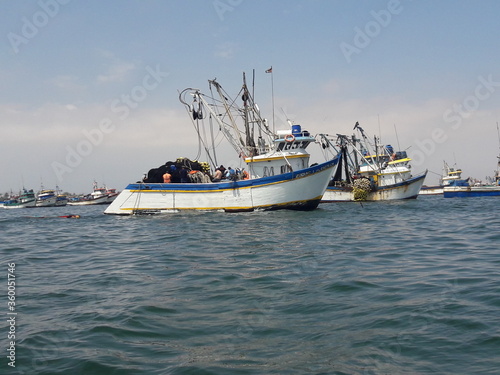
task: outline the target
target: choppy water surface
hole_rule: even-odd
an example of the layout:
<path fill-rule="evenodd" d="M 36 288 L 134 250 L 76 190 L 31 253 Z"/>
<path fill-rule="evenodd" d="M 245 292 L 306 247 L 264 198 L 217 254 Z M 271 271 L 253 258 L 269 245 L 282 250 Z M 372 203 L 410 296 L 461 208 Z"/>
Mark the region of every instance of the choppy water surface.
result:
<path fill-rule="evenodd" d="M 275 211 L 236 214 L 214 213 L 183 213 L 154 217 L 119 217 L 102 215 L 102 207 L 43 208 L 0 211 L 1 249 L 0 258 L 6 283 L 8 262 L 16 263 L 16 368 L 9 367 L 5 354 L 0 361 L 1 374 L 18 374 L 498 374 L 500 370 L 500 218 L 497 198 L 446 199 L 439 197 L 421 197 L 415 201 L 324 205 L 312 212 Z M 7 293 L 4 287 L 0 341 L 4 354 L 8 350 Z M 80 213 L 81 219 L 62 219 L 55 216 Z"/>

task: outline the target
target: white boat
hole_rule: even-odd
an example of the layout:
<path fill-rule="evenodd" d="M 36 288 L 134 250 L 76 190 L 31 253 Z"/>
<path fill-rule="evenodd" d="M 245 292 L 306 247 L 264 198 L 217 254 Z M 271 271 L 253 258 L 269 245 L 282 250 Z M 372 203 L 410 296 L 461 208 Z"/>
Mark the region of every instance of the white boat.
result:
<path fill-rule="evenodd" d="M 297 124 L 284 133 L 275 133 L 269 129 L 246 85 L 244 77 L 244 84 L 238 96 L 243 100 L 242 107 L 236 104 L 215 80 L 209 81 L 210 88 L 217 93 L 209 98 L 196 89 L 187 89 L 180 93 L 180 101 L 185 104 L 212 167 L 209 173 L 213 171 L 218 164 L 215 144 L 223 137 L 231 144 L 248 170 L 244 172 L 247 179 L 239 179 L 235 173 L 234 178 L 212 182 L 191 183 L 187 182 L 143 182 L 129 184 L 106 209 L 103 213 L 124 215 L 137 214 L 152 214 L 190 210 L 211 210 L 231 212 L 284 209 L 311 210 L 317 207 L 323 195 L 338 157 L 321 164 L 309 166 L 309 153 L 305 150 L 309 144 L 315 142 L 315 138 Z M 202 172 L 199 181 L 207 181 L 208 174 Z M 171 174 L 165 168 L 167 177 L 167 181 L 171 181 Z M 186 100 L 188 96 L 192 97 L 192 105 Z M 207 140 L 201 136 L 205 133 L 210 135 Z M 215 128 L 211 126 L 212 122 L 217 123 Z"/>
<path fill-rule="evenodd" d="M 107 199 L 106 202 L 109 203 L 113 202 L 119 194 L 120 193 L 115 190 L 117 189 L 112 189 L 106 188 Z"/>
<path fill-rule="evenodd" d="M 58 186 L 56 186 L 56 201 L 55 206 L 57 207 L 66 206 L 68 202 L 68 198 L 67 195 L 63 194 L 61 190 L 60 190 Z"/>
<path fill-rule="evenodd" d="M 337 154 L 337 146 L 341 151 L 341 160 L 323 197 L 322 202 L 383 201 L 392 200 L 413 199 L 417 197 L 426 176 L 427 171 L 415 176 L 411 172 L 410 159 L 405 151 L 395 151 L 391 145 L 379 145 L 376 136 L 372 145 L 362 129 L 357 122 L 354 128 L 361 133 L 362 138 L 358 139 L 354 136 L 337 135 L 336 145 L 328 136 L 322 135 L 323 148 L 332 148 Z"/>
<path fill-rule="evenodd" d="M 74 198 L 69 199 L 67 204 L 72 206 L 95 205 L 108 204 L 113 199 L 114 193 L 109 193 L 110 190 L 105 187 L 98 187 L 97 183 L 95 180 L 93 184 L 93 189 L 92 193 L 82 196 Z"/>
<path fill-rule="evenodd" d="M 454 181 L 461 180 L 461 176 L 462 170 L 454 167 L 451 167 L 444 161 L 443 171 L 439 185 L 427 186 L 422 186 L 419 195 L 441 195 L 444 191 L 444 187 L 449 185 L 454 184 Z"/>
<path fill-rule="evenodd" d="M 10 199 L 2 203 L 1 207 L 8 209 L 23 208 L 31 208 L 36 206 L 36 199 L 35 194 L 33 190 L 27 190 L 23 188 L 23 192 L 17 196 L 13 197 Z"/>
<path fill-rule="evenodd" d="M 42 190 L 37 194 L 36 203 L 36 207 L 53 207 L 56 205 L 57 197 L 55 191 L 50 189 L 47 190 L 42 188 Z"/>
<path fill-rule="evenodd" d="M 58 207 L 62 206 L 66 206 L 68 202 L 68 197 L 65 195 L 61 194 L 57 194 L 56 198 L 56 202 L 55 206 Z"/>

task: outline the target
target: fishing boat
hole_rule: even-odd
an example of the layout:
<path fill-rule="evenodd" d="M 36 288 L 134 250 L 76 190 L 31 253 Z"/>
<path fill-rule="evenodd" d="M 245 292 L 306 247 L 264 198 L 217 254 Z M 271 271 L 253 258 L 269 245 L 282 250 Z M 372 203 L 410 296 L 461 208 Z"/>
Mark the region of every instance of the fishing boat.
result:
<path fill-rule="evenodd" d="M 471 183 L 471 179 L 460 179 L 454 180 L 448 185 L 443 187 L 443 195 L 445 198 L 468 197 L 496 196 L 500 196 L 500 155 L 498 158 L 498 166 L 493 178 L 489 178 L 490 182 L 486 184 L 480 183 Z"/>
<path fill-rule="evenodd" d="M 464 179 L 458 179 L 443 188 L 443 194 L 445 198 L 468 197 L 500 196 L 500 130 L 497 122 L 497 129 L 499 145 L 499 153 L 497 157 L 497 167 L 493 178 L 489 177 L 490 183 L 486 184 L 478 183 L 471 184 L 470 179 L 462 180 Z"/>
<path fill-rule="evenodd" d="M 59 187 L 57 185 L 56 188 L 56 201 L 55 206 L 58 207 L 66 206 L 68 202 L 68 198 L 67 195 L 63 194 Z"/>
<path fill-rule="evenodd" d="M 461 180 L 462 170 L 454 167 L 450 167 L 444 160 L 443 172 L 440 180 L 440 184 L 438 185 L 429 186 L 423 185 L 418 195 L 439 195 L 443 194 L 445 185 L 446 187 L 454 183 L 454 181 Z"/>
<path fill-rule="evenodd" d="M 66 206 L 68 202 L 68 198 L 66 195 L 62 194 L 57 194 L 56 198 L 56 202 L 55 206 L 58 207 L 62 206 Z"/>
<path fill-rule="evenodd" d="M 8 209 L 19 208 L 31 208 L 36 206 L 36 198 L 33 189 L 27 190 L 23 188 L 23 192 L 19 195 L 11 198 L 3 203 L 1 207 Z"/>
<path fill-rule="evenodd" d="M 110 196 L 109 190 L 105 187 L 99 187 L 95 180 L 93 184 L 93 189 L 92 193 L 77 197 L 70 198 L 67 204 L 72 206 L 95 205 L 107 204 L 110 203 Z"/>
<path fill-rule="evenodd" d="M 55 191 L 50 189 L 43 189 L 43 186 L 42 189 L 37 195 L 36 202 L 36 207 L 53 207 L 56 205 L 57 197 Z"/>
<path fill-rule="evenodd" d="M 315 138 L 298 124 L 285 131 L 277 132 L 271 131 L 266 120 L 262 116 L 246 84 L 245 75 L 243 75 L 243 87 L 236 97 L 241 99 L 242 103 L 230 97 L 216 80 L 209 80 L 210 95 L 203 94 L 200 90 L 189 88 L 182 91 L 179 96 L 180 101 L 184 104 L 197 133 L 200 144 L 206 151 L 208 170 L 200 171 L 183 167 L 180 171 L 199 177 L 191 183 L 181 176 L 179 181 L 175 177 L 179 169 L 179 163 L 164 164 L 163 182 L 152 179 L 149 172 L 147 178 L 138 183 L 129 184 L 106 209 L 103 213 L 124 215 L 137 214 L 156 214 L 189 210 L 240 212 L 283 209 L 302 210 L 311 210 L 316 208 L 320 202 L 338 158 L 334 158 L 321 164 L 309 165 L 310 154 L 305 150 L 311 143 L 315 143 Z M 228 168 L 227 178 L 221 177 L 221 168 L 217 168 L 217 151 L 222 138 L 226 139 L 236 152 L 239 158 L 240 167 Z M 242 171 L 239 178 L 236 172 L 238 168 Z"/>
<path fill-rule="evenodd" d="M 115 190 L 117 189 L 112 189 L 106 188 L 107 199 L 106 203 L 110 203 L 114 201 L 119 194 L 120 193 Z"/>
<path fill-rule="evenodd" d="M 381 201 L 409 199 L 417 198 L 426 176 L 427 171 L 417 175 L 413 176 L 411 172 L 410 159 L 405 151 L 395 151 L 391 145 L 380 145 L 376 136 L 371 143 L 357 121 L 354 128 L 361 134 L 361 139 L 355 136 L 337 135 L 336 143 L 326 135 L 321 135 L 321 141 L 324 150 L 333 149 L 336 154 L 340 148 L 341 160 L 329 184 L 321 202 Z"/>

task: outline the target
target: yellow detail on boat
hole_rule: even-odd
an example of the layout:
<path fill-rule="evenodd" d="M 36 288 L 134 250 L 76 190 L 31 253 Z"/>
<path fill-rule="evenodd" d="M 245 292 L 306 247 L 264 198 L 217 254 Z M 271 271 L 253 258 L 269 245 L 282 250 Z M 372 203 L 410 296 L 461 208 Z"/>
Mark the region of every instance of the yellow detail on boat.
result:
<path fill-rule="evenodd" d="M 266 161 L 279 160 L 283 159 L 283 156 L 275 156 L 277 157 L 261 158 L 258 159 L 254 158 L 246 158 L 245 161 L 247 163 L 252 163 Z M 297 155 L 292 155 L 286 156 L 286 159 L 298 158 L 302 158 L 309 157 L 309 155 L 299 154 Z"/>

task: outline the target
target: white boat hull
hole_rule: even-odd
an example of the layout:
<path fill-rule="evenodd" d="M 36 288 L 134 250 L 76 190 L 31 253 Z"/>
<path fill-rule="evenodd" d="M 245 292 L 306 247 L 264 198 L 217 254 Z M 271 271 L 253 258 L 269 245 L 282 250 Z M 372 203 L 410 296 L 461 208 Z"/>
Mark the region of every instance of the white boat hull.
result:
<path fill-rule="evenodd" d="M 52 207 L 56 205 L 56 200 L 58 199 L 54 196 L 52 197 L 45 198 L 43 199 L 37 199 L 36 202 L 36 207 Z"/>
<path fill-rule="evenodd" d="M 369 192 L 366 201 L 384 201 L 395 200 L 412 199 L 417 198 L 424 181 L 426 173 L 423 174 L 402 182 L 377 188 L 375 191 Z M 355 201 L 353 189 L 348 187 L 342 187 L 328 186 L 323 196 L 322 203 L 337 202 L 351 202 Z"/>
<path fill-rule="evenodd" d="M 108 195 L 106 202 L 107 203 L 111 203 L 118 197 L 119 193 L 116 193 Z"/>
<path fill-rule="evenodd" d="M 423 186 L 420 191 L 419 194 L 420 195 L 442 195 L 444 190 L 443 191 L 443 186 Z"/>
<path fill-rule="evenodd" d="M 68 202 L 68 200 L 64 200 L 58 199 L 56 202 L 55 206 L 59 207 L 62 206 L 66 206 Z"/>
<path fill-rule="evenodd" d="M 35 200 L 27 202 L 14 204 L 4 204 L 0 205 L 0 207 L 7 209 L 27 208 L 31 208 L 35 207 Z"/>
<path fill-rule="evenodd" d="M 151 214 L 182 211 L 183 210 L 201 210 L 234 212 L 251 211 L 260 209 L 265 210 L 284 209 L 311 210 L 317 207 L 331 177 L 332 170 L 339 159 L 335 159 L 322 164 L 297 171 L 275 176 L 231 182 L 207 183 L 163 184 L 159 183 L 145 184 L 129 184 L 106 209 L 103 213 L 108 214 L 128 215 L 133 214 Z"/>
<path fill-rule="evenodd" d="M 103 196 L 98 198 L 86 200 L 76 201 L 68 201 L 67 205 L 74 206 L 93 205 L 107 204 L 108 202 L 108 198 L 107 196 Z"/>

